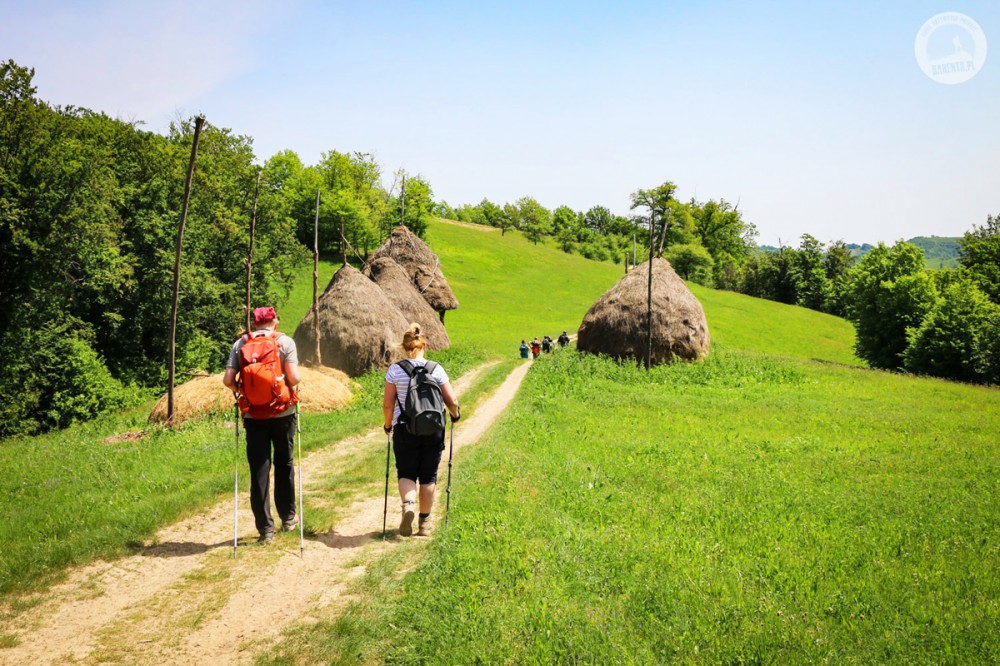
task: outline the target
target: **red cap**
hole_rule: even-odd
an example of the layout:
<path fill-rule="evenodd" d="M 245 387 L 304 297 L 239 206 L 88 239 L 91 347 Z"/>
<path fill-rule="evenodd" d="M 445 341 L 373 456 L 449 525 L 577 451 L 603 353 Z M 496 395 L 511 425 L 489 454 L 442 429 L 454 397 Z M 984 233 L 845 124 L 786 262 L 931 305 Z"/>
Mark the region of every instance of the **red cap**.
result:
<path fill-rule="evenodd" d="M 270 306 L 257 308 L 255 309 L 253 315 L 255 324 L 259 325 L 273 320 L 278 318 L 274 308 Z"/>

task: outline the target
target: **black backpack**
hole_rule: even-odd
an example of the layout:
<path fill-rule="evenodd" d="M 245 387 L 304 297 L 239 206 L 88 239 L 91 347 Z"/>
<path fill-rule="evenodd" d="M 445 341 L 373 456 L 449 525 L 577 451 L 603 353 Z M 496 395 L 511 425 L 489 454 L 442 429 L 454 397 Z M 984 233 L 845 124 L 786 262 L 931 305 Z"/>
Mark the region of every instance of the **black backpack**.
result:
<path fill-rule="evenodd" d="M 417 366 L 405 359 L 397 364 L 409 377 L 407 394 L 405 405 L 400 404 L 401 418 L 410 434 L 421 436 L 432 435 L 445 430 L 445 408 L 442 391 L 438 383 L 431 375 L 438 364 L 432 360 L 421 366 Z"/>

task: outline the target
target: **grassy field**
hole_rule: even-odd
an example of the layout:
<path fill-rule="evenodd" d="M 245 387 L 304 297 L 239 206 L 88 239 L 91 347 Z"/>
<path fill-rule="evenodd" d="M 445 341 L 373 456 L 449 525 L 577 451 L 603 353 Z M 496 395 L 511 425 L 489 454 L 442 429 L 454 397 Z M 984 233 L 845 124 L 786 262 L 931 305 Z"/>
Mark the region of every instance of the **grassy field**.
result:
<path fill-rule="evenodd" d="M 849 325 L 832 317 L 726 293 L 695 289 L 707 311 L 715 345 L 705 364 L 655 369 L 652 373 L 567 350 L 542 358 L 530 372 L 515 403 L 486 439 L 457 460 L 452 522 L 423 554 L 401 548 L 381 562 L 358 584 L 359 601 L 343 617 L 300 628 L 260 664 L 314 662 L 420 664 L 666 663 L 996 663 L 1000 658 L 1000 502 L 997 495 L 1000 419 L 998 390 L 863 370 L 850 353 L 853 337 Z M 458 238 L 466 231 L 441 225 L 433 231 Z M 479 332 L 485 344 L 506 320 L 498 319 L 496 327 Z"/>
<path fill-rule="evenodd" d="M 483 441 L 457 458 L 450 525 L 431 544 L 406 544 L 371 566 L 357 584 L 358 600 L 343 617 L 300 626 L 260 663 L 722 663 L 994 663 L 1000 660 L 1000 501 L 998 495 L 1000 391 L 864 370 L 851 352 L 854 331 L 845 321 L 799 308 L 693 287 L 707 312 L 714 348 L 706 363 L 643 370 L 566 350 L 542 358 L 530 371 L 515 402 Z M 162 526 L 231 492 L 234 442 L 224 414 L 168 432 L 145 426 L 146 408 L 48 436 L 1 441 L 0 495 L 9 498 L 13 518 L 0 526 L 0 590 L 11 598 L 45 584 L 70 564 L 126 552 Z M 530 244 L 520 236 L 437 222 L 427 235 L 462 306 L 445 317 L 455 347 L 438 357 L 454 375 L 489 359 L 509 359 L 482 378 L 473 393 L 481 396 L 512 366 L 520 339 L 575 330 L 589 305 L 618 279 L 622 269 Z M 307 452 L 378 424 L 379 373 L 370 374 L 354 404 L 340 413 L 303 417 L 303 445 Z M 347 493 L 381 478 L 383 462 L 379 451 L 325 480 L 330 493 Z M 311 264 L 279 311 L 289 333 L 311 302 Z M 307 530 L 327 530 L 334 517 L 307 506 Z M 107 443 L 106 436 L 137 428 L 148 431 L 143 440 Z M 323 265 L 322 287 L 337 266 Z"/>

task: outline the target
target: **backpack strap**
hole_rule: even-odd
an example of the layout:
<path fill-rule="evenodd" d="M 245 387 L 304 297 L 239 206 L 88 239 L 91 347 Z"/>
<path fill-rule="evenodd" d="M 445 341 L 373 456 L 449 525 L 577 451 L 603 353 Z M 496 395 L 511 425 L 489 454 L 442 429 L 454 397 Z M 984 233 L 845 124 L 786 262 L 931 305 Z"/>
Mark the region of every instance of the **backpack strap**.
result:
<path fill-rule="evenodd" d="M 426 371 L 428 375 L 431 375 L 436 368 L 439 364 L 434 361 L 428 360 L 424 366 Z"/>

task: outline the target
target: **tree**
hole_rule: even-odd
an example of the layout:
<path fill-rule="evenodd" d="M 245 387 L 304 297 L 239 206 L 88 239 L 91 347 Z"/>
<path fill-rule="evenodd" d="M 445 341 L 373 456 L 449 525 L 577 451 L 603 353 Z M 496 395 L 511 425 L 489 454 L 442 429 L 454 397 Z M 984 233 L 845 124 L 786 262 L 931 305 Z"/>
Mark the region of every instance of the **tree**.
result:
<path fill-rule="evenodd" d="M 1000 304 L 1000 214 L 995 216 L 989 215 L 985 225 L 975 226 L 959 240 L 959 253 L 961 265 L 973 274 L 978 285 L 993 303 Z"/>
<path fill-rule="evenodd" d="M 558 235 L 564 230 L 570 230 L 575 234 L 576 228 L 578 224 L 578 214 L 568 207 L 564 205 L 556 208 L 552 213 L 552 229 L 554 234 Z"/>
<path fill-rule="evenodd" d="M 933 281 L 923 269 L 924 261 L 923 251 L 914 245 L 900 241 L 890 249 L 880 243 L 862 258 L 852 271 L 846 295 L 848 318 L 854 323 L 857 335 L 855 346 L 856 353 L 873 367 L 885 369 L 901 369 L 904 365 L 903 355 L 908 345 L 908 329 L 919 327 L 928 312 L 935 306 L 937 295 Z"/>
<path fill-rule="evenodd" d="M 795 304 L 797 299 L 796 286 L 793 273 L 793 267 L 796 251 L 791 248 L 783 248 L 776 252 L 759 252 L 751 256 L 742 268 L 739 289 L 742 293 L 786 304 Z"/>
<path fill-rule="evenodd" d="M 695 222 L 695 231 L 704 246 L 712 256 L 715 262 L 715 279 L 717 286 L 727 288 L 736 284 L 735 277 L 737 269 L 750 257 L 757 232 L 756 227 L 742 218 L 742 214 L 733 206 L 724 200 L 717 201 L 711 200 L 703 204 L 691 203 L 691 209 Z"/>
<path fill-rule="evenodd" d="M 503 206 L 501 217 L 499 219 L 499 225 L 501 229 L 501 235 L 504 236 L 507 229 L 510 228 L 518 229 L 521 225 L 520 218 L 520 213 L 517 207 L 508 203 Z"/>
<path fill-rule="evenodd" d="M 598 234 L 602 235 L 609 232 L 613 220 L 613 216 L 608 208 L 601 206 L 594 206 L 584 214 L 584 223 L 587 228 Z"/>
<path fill-rule="evenodd" d="M 826 275 L 830 281 L 831 287 L 830 297 L 827 308 L 828 313 L 843 317 L 846 313 L 845 296 L 850 269 L 854 262 L 851 252 L 843 240 L 839 240 L 831 243 L 828 248 L 824 259 Z"/>
<path fill-rule="evenodd" d="M 912 372 L 971 382 L 989 381 L 993 340 L 989 337 L 994 333 L 1000 307 L 992 303 L 968 274 L 959 274 L 944 287 L 933 308 L 918 326 L 908 330 L 908 345 L 903 355 L 905 368 Z"/>
<path fill-rule="evenodd" d="M 653 226 L 651 230 L 652 242 L 657 243 L 659 238 L 664 231 L 664 226 L 669 227 L 665 231 L 669 232 L 670 218 L 667 214 L 676 186 L 671 181 L 667 181 L 657 187 L 646 190 L 641 189 L 634 192 L 630 195 L 630 209 L 647 208 L 649 215 L 645 222 L 647 226 L 652 222 Z M 647 245 L 650 241 L 648 235 L 644 234 Z M 650 248 L 647 247 L 647 255 Z"/>
<path fill-rule="evenodd" d="M 503 214 L 503 210 L 497 205 L 484 198 L 477 207 L 478 212 L 476 218 L 476 222 L 493 227 L 501 226 Z"/>
<path fill-rule="evenodd" d="M 823 245 L 814 237 L 808 234 L 804 234 L 797 252 L 794 253 L 791 269 L 791 276 L 795 289 L 795 299 L 797 304 L 818 311 L 826 311 L 832 296 L 832 284 L 827 275 Z"/>
<path fill-rule="evenodd" d="M 713 262 L 710 254 L 698 242 L 688 244 L 674 245 L 666 251 L 666 257 L 677 273 L 685 280 L 690 280 L 703 285 L 709 285 L 711 281 Z"/>
<path fill-rule="evenodd" d="M 521 222 L 521 228 L 527 239 L 536 244 L 545 236 L 551 233 L 552 227 L 551 213 L 534 199 L 526 196 L 518 200 L 517 205 L 519 218 Z"/>

